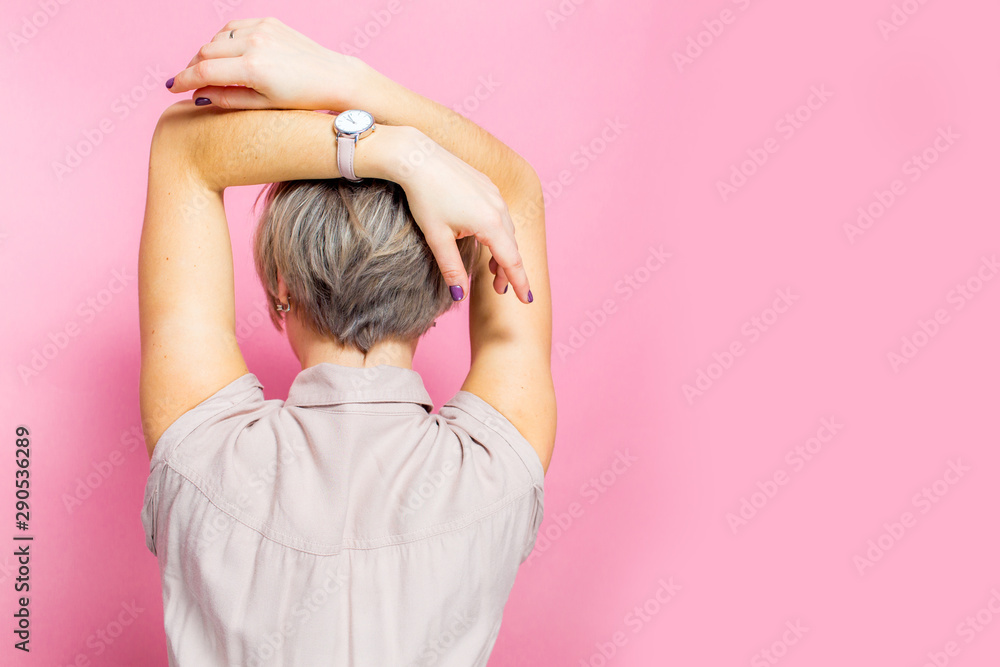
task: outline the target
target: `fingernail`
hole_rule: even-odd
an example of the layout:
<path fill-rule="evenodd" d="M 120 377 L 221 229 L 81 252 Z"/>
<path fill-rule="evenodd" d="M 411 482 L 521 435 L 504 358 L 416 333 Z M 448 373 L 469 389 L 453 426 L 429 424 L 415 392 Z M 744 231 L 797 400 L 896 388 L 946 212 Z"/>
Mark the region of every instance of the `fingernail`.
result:
<path fill-rule="evenodd" d="M 509 288 L 509 284 L 507 285 L 506 285 L 503 291 L 504 294 L 506 294 Z"/>
<path fill-rule="evenodd" d="M 461 301 L 464 296 L 464 290 L 462 286 L 458 285 L 450 286 L 450 291 L 454 302 L 455 301 Z"/>
<path fill-rule="evenodd" d="M 533 302 L 533 296 L 531 291 L 529 289 L 528 294 L 528 299 L 527 299 L 529 303 Z"/>
<path fill-rule="evenodd" d="M 211 100 L 208 98 L 200 97 L 195 100 L 195 104 L 198 106 L 202 106 L 206 105 L 211 104 Z"/>
<path fill-rule="evenodd" d="M 166 88 L 170 89 L 173 86 L 175 79 L 173 76 L 166 81 Z"/>

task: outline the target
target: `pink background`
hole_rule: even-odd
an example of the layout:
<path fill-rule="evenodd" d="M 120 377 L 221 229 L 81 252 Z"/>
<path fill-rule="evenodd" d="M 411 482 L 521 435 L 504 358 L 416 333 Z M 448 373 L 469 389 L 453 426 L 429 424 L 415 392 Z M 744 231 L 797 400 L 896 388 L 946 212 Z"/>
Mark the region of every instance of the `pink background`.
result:
<path fill-rule="evenodd" d="M 461 110 L 530 159 L 546 184 L 560 424 L 539 545 L 517 579 L 491 665 L 988 665 L 1000 654 L 999 488 L 996 422 L 1000 283 L 987 262 L 1000 252 L 996 177 L 999 143 L 997 3 L 898 2 L 898 31 L 879 30 L 894 14 L 892 1 L 817 3 L 778 1 L 454 3 L 402 0 L 387 22 L 387 0 L 340 3 L 205 0 L 159 3 L 6 2 L 3 21 L 3 199 L 0 250 L 4 289 L 0 501 L 5 508 L 0 565 L 1 662 L 24 665 L 166 665 L 157 561 L 145 548 L 139 516 L 148 463 L 140 439 L 137 391 L 139 351 L 135 273 L 150 135 L 160 111 L 174 99 L 162 86 L 228 18 L 274 15 L 332 48 L 355 42 L 361 57 L 407 86 Z M 258 188 L 244 188 L 227 197 L 236 259 L 237 305 L 245 357 L 271 398 L 283 398 L 298 369 L 287 345 L 265 320 L 251 262 L 249 205 Z M 32 652 L 29 659 L 12 649 L 13 428 L 21 422 L 33 429 Z M 419 349 L 416 364 L 438 406 L 453 394 L 463 379 L 468 347 L 464 308 L 447 317 Z M 845 230 L 862 206 L 878 212 L 879 199 L 891 205 L 852 242 Z M 100 467 L 111 473 L 69 512 L 64 499 Z M 97 639 L 133 601 L 142 612 L 109 644 Z M 736 168 L 746 179 L 725 201 L 717 188 Z M 83 143 L 79 165 L 59 175 L 53 165 Z M 905 338 L 920 345 L 914 357 L 893 368 Z M 41 371 L 23 381 L 17 370 L 39 352 Z M 686 398 L 701 373 L 704 392 Z M 927 151 L 925 172 L 911 161 Z M 651 246 L 672 256 L 654 261 Z"/>

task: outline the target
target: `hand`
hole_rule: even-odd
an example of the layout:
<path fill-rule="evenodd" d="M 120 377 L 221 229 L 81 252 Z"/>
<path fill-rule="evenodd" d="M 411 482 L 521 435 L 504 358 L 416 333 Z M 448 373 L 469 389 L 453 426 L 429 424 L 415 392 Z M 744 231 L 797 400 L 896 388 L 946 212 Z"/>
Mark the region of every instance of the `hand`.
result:
<path fill-rule="evenodd" d="M 328 50 L 274 18 L 231 20 L 207 43 L 202 46 L 185 69 L 175 76 L 170 91 L 176 93 L 193 92 L 193 99 L 208 98 L 214 106 L 230 109 L 299 109 L 312 110 L 327 109 L 339 111 L 353 107 L 356 92 L 364 88 L 363 80 L 369 70 L 360 60 Z"/>
<path fill-rule="evenodd" d="M 456 243 L 457 239 L 473 236 L 491 251 L 490 270 L 494 275 L 493 288 L 501 295 L 510 283 L 521 302 L 529 303 L 529 283 L 515 239 L 513 222 L 506 203 L 497 187 L 488 177 L 413 128 L 380 126 L 372 136 L 359 142 L 359 158 L 364 162 L 355 164 L 358 175 L 382 178 L 399 183 L 405 192 L 411 213 L 422 232 L 449 286 L 462 286 L 463 298 L 469 294 L 469 280 Z M 383 140 L 391 132 L 394 139 L 390 143 L 371 142 L 381 131 Z M 363 150 L 367 142 L 372 151 Z"/>

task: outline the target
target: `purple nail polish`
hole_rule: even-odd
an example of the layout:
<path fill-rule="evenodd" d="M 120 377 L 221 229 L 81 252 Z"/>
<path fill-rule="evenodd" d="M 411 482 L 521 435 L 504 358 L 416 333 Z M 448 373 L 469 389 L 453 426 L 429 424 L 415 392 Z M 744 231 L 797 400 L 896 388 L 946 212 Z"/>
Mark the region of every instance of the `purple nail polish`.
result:
<path fill-rule="evenodd" d="M 200 97 L 195 100 L 195 104 L 198 106 L 202 106 L 206 105 L 211 104 L 211 100 L 208 98 Z"/>
<path fill-rule="evenodd" d="M 455 301 L 461 301 L 464 296 L 464 290 L 462 286 L 458 285 L 450 286 L 450 291 L 454 302 Z"/>
<path fill-rule="evenodd" d="M 173 86 L 175 79 L 173 76 L 166 81 L 166 88 L 170 89 Z"/>
<path fill-rule="evenodd" d="M 506 294 L 508 290 L 510 285 L 508 285 L 510 284 L 506 285 L 503 291 L 504 294 Z"/>
<path fill-rule="evenodd" d="M 529 289 L 528 294 L 528 301 L 529 303 L 533 302 L 533 296 L 531 291 Z"/>

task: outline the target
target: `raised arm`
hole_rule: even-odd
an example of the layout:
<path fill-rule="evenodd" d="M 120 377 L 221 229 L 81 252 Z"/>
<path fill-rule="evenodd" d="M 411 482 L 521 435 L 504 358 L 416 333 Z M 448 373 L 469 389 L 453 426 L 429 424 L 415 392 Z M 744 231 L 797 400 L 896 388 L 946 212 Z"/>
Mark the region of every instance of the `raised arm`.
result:
<path fill-rule="evenodd" d="M 477 262 L 470 307 L 471 368 L 462 388 L 480 397 L 508 418 L 535 448 L 546 471 L 553 451 L 556 423 L 556 404 L 551 372 L 551 310 L 541 185 L 532 167 L 514 151 L 464 117 L 389 80 L 361 62 L 327 50 L 273 19 L 248 19 L 230 22 L 179 72 L 171 90 L 211 100 L 207 107 L 240 108 L 366 109 L 384 126 L 411 126 L 428 138 L 393 167 L 410 181 L 403 184 L 410 205 L 450 284 L 469 285 L 456 253 L 451 253 L 455 238 L 473 234 L 490 249 Z M 456 158 L 486 175 L 507 204 L 501 209 L 483 211 L 476 223 L 426 226 L 420 222 L 435 218 L 431 210 L 439 201 L 427 193 L 434 191 L 447 201 L 462 202 L 463 192 L 431 186 L 433 171 L 426 166 Z M 504 296 L 508 282 L 514 287 L 513 294 Z"/>
<path fill-rule="evenodd" d="M 140 408 L 149 456 L 165 430 L 182 414 L 248 371 L 236 340 L 232 250 L 223 204 L 223 191 L 227 186 L 295 179 L 340 177 L 332 153 L 332 116 L 305 111 L 222 111 L 197 109 L 191 101 L 174 104 L 161 117 L 151 143 L 146 208 L 139 249 L 139 312 L 141 339 Z M 383 175 L 378 167 L 415 131 L 402 128 L 382 128 L 358 150 L 358 172 L 366 176 Z"/>
<path fill-rule="evenodd" d="M 529 305 L 501 295 L 506 288 L 503 272 L 487 252 L 482 255 L 475 269 L 469 315 L 471 351 L 472 357 L 470 371 L 462 388 L 477 395 L 498 410 L 524 435 L 539 455 L 543 470 L 547 471 L 555 443 L 557 408 L 551 369 L 552 313 L 548 270 L 542 189 L 535 171 L 521 156 L 474 123 L 444 106 L 419 95 L 372 71 L 369 75 L 367 88 L 378 92 L 372 103 L 376 120 L 393 125 L 411 125 L 491 178 L 497 185 L 508 205 L 525 273 L 530 279 L 530 289 L 524 296 Z"/>

